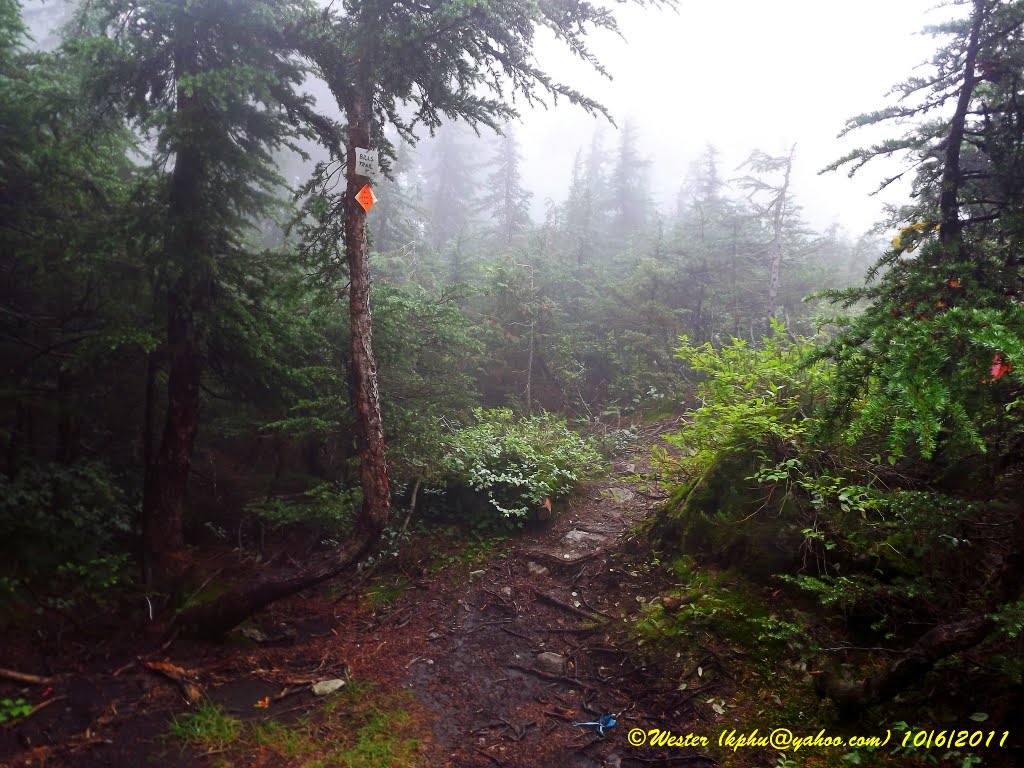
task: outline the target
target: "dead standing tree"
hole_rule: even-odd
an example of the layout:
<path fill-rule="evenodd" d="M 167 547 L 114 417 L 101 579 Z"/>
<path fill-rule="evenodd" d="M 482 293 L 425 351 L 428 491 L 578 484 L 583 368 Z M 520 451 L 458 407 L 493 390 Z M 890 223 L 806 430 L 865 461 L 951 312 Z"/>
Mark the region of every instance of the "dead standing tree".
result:
<path fill-rule="evenodd" d="M 781 279 L 781 269 L 785 251 L 784 233 L 788 223 L 790 198 L 789 193 L 793 159 L 796 146 L 794 145 L 787 156 L 772 157 L 761 151 L 754 151 L 742 167 L 748 168 L 759 176 L 746 176 L 739 180 L 740 186 L 749 191 L 749 197 L 759 218 L 769 222 L 772 239 L 766 249 L 770 260 L 767 305 L 770 332 L 772 319 L 776 318 L 777 302 Z M 783 176 L 781 181 L 775 184 L 765 181 L 762 175 L 781 172 Z"/>

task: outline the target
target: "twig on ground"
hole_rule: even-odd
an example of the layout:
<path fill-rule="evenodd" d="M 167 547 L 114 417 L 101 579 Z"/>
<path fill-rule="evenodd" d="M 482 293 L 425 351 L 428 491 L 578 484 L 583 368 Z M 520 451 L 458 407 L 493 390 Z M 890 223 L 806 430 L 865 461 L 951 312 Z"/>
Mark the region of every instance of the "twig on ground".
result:
<path fill-rule="evenodd" d="M 604 617 L 608 619 L 612 619 L 612 616 L 591 606 L 586 599 L 583 592 L 581 587 L 579 590 L 580 599 L 582 603 L 587 609 L 596 614 Z"/>
<path fill-rule="evenodd" d="M 475 751 L 492 762 L 493 764 L 502 767 L 506 764 L 501 762 L 495 757 L 489 753 L 484 750 L 479 748 L 475 748 Z"/>
<path fill-rule="evenodd" d="M 192 679 L 193 675 L 184 669 L 169 662 L 149 661 L 144 662 L 144 667 L 169 679 L 177 684 L 188 705 L 195 705 L 203 696 L 202 688 Z"/>
<path fill-rule="evenodd" d="M 535 594 L 541 601 L 552 605 L 573 614 L 591 621 L 599 620 L 594 615 L 582 610 L 551 595 L 535 589 Z"/>
<path fill-rule="evenodd" d="M 6 679 L 15 682 L 37 685 L 50 685 L 52 682 L 52 678 L 40 676 L 8 669 L 0 668 L 0 678 Z"/>
<path fill-rule="evenodd" d="M 559 682 L 563 683 L 586 690 L 596 690 L 593 686 L 577 679 L 568 677 L 563 675 L 558 675 L 550 673 L 537 669 L 515 664 L 509 664 L 507 668 L 533 675 L 542 679 L 554 682 Z"/>
<path fill-rule="evenodd" d="M 533 645 L 534 641 L 533 639 L 525 635 L 515 631 L 506 627 L 501 627 L 501 630 L 508 634 L 519 638 L 526 641 L 532 645 Z"/>

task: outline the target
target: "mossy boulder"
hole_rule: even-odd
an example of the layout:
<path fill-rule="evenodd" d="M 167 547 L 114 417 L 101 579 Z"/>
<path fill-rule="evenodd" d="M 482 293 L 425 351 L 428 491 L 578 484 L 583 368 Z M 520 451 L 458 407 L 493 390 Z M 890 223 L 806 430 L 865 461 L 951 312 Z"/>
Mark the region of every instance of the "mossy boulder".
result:
<path fill-rule="evenodd" d="M 695 481 L 680 486 L 662 507 L 652 526 L 651 538 L 662 550 L 694 555 L 728 568 L 734 568 L 758 580 L 765 580 L 773 574 L 791 571 L 797 564 L 803 539 L 796 501 L 779 486 L 769 495 L 770 487 L 748 479 L 764 465 L 764 458 L 756 447 L 737 447 L 719 455 L 709 469 Z"/>

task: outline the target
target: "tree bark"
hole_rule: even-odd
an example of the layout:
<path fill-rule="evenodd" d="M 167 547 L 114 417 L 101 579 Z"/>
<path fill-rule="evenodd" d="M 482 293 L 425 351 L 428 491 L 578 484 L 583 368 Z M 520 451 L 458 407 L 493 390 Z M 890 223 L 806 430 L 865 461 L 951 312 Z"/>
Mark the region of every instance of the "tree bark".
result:
<path fill-rule="evenodd" d="M 941 222 L 940 241 L 954 252 L 949 255 L 956 259 L 959 255 L 962 225 L 959 217 L 959 189 L 961 181 L 960 159 L 970 101 L 978 81 L 975 71 L 980 44 L 981 30 L 987 15 L 987 0 L 974 0 L 970 33 L 965 53 L 963 83 L 945 144 L 939 206 Z"/>
<path fill-rule="evenodd" d="M 286 576 L 266 577 L 229 593 L 210 603 L 194 607 L 182 613 L 167 632 L 182 628 L 210 638 L 219 637 L 257 611 L 274 602 L 339 575 L 361 560 L 374 548 L 387 522 L 390 508 L 390 489 L 386 466 L 376 367 L 373 353 L 370 302 L 370 278 L 365 227 L 366 214 L 354 196 L 368 179 L 355 173 L 356 147 L 368 148 L 370 138 L 370 91 L 368 79 L 359 75 L 358 81 L 346 94 L 344 106 L 348 117 L 347 188 L 344 202 L 346 255 L 350 279 L 349 292 L 351 335 L 350 356 L 350 383 L 356 415 L 357 443 L 361 461 L 360 476 L 363 499 L 352 539 L 345 546 L 319 556 L 303 568 Z"/>
<path fill-rule="evenodd" d="M 370 87 L 365 77 L 360 77 L 354 87 L 349 90 L 345 106 L 348 122 L 347 169 L 347 192 L 345 198 L 345 243 L 350 282 L 349 286 L 351 378 L 356 416 L 356 436 L 360 459 L 360 479 L 363 497 L 361 510 L 357 522 L 357 535 L 375 541 L 387 522 L 390 504 L 389 478 L 387 474 L 377 378 L 377 371 L 372 345 L 372 325 L 370 301 L 370 277 L 365 227 L 366 213 L 355 198 L 356 194 L 369 179 L 356 174 L 356 147 L 368 148 L 370 144 Z"/>
<path fill-rule="evenodd" d="M 144 559 L 144 574 L 147 585 L 165 588 L 172 586 L 176 576 L 175 560 L 183 548 L 183 510 L 195 438 L 198 430 L 200 406 L 201 357 L 190 309 L 179 297 L 173 296 L 168 311 L 168 343 L 169 363 L 167 412 L 159 450 L 146 473 L 142 519 Z"/>
<path fill-rule="evenodd" d="M 177 562 L 183 548 L 183 510 L 195 438 L 198 430 L 200 409 L 200 383 L 204 362 L 196 315 L 204 310 L 209 302 L 213 279 L 208 262 L 209 246 L 203 232 L 203 157 L 195 138 L 200 117 L 195 95 L 178 88 L 175 120 L 189 138 L 176 148 L 174 168 L 171 175 L 169 201 L 170 225 L 167 241 L 167 260 L 181 271 L 168 297 L 167 315 L 168 403 L 160 446 L 150 466 L 146 468 L 142 518 L 143 572 L 146 584 L 161 589 L 173 588 L 179 576 Z M 195 71 L 197 60 L 194 35 L 189 24 L 183 22 L 179 30 L 180 46 L 175 55 L 175 76 L 178 81 Z"/>
<path fill-rule="evenodd" d="M 167 631 L 165 638 L 172 635 L 179 628 L 207 639 L 218 639 L 250 616 L 274 602 L 321 583 L 340 574 L 369 554 L 379 537 L 379 531 L 376 535 L 359 535 L 345 546 L 315 557 L 300 570 L 288 574 L 264 577 L 230 592 L 211 602 L 193 607 L 180 614 Z"/>

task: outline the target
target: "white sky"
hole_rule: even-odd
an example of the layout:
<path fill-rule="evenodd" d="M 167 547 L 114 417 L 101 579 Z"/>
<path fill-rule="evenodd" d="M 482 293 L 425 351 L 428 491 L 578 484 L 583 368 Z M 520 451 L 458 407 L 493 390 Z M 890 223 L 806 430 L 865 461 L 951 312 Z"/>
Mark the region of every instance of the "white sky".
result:
<path fill-rule="evenodd" d="M 708 140 L 721 151 L 721 175 L 727 179 L 739 175 L 735 170 L 754 148 L 781 155 L 795 142 L 794 192 L 808 222 L 820 230 L 835 222 L 857 235 L 881 218 L 882 203 L 906 200 L 906 186 L 871 198 L 883 175 L 883 166 L 868 165 L 851 181 L 844 171 L 817 176 L 819 170 L 853 148 L 867 144 L 873 135 L 860 131 L 840 141 L 836 137 L 848 118 L 886 105 L 885 94 L 931 56 L 940 41 L 918 33 L 927 24 L 941 23 L 952 15 L 950 8 L 929 13 L 936 0 L 680 0 L 678 12 L 624 7 L 617 11 L 625 41 L 607 33 L 593 38 L 593 48 L 615 79 L 610 83 L 576 60 L 553 38 L 540 41 L 537 58 L 545 70 L 605 104 L 619 123 L 627 116 L 636 122 L 642 142 L 641 151 L 652 160 L 652 194 L 665 210 L 671 210 L 690 161 L 699 156 Z M 526 185 L 534 191 L 535 215 L 540 218 L 545 197 L 563 200 L 577 147 L 588 147 L 595 126 L 606 125 L 605 145 L 611 150 L 618 140 L 612 127 L 562 102 L 556 107 L 525 114 L 523 124 L 515 127 L 524 153 Z"/>
<path fill-rule="evenodd" d="M 943 22 L 957 9 L 930 10 L 938 0 L 680 0 L 677 11 L 614 5 L 625 40 L 607 33 L 593 34 L 590 45 L 615 79 L 609 82 L 576 59 L 543 29 L 536 48 L 538 64 L 555 78 L 604 103 L 618 123 L 630 117 L 638 128 L 642 153 L 651 160 L 651 194 L 663 210 L 671 211 L 690 162 L 700 156 L 709 140 L 720 152 L 720 173 L 725 180 L 742 174 L 735 169 L 755 149 L 781 155 L 796 143 L 793 191 L 807 221 L 820 231 L 836 221 L 856 236 L 880 219 L 883 203 L 906 201 L 906 184 L 871 197 L 885 173 L 885 165 L 872 163 L 851 180 L 844 171 L 818 176 L 818 171 L 852 149 L 896 132 L 897 126 L 874 132 L 857 131 L 840 141 L 836 137 L 848 118 L 886 105 L 885 94 L 931 56 L 940 41 L 919 33 L 925 25 Z M 523 151 L 526 186 L 534 193 L 533 218 L 542 220 L 546 197 L 561 202 L 565 197 L 577 148 L 588 147 L 595 127 L 604 127 L 606 148 L 612 153 L 617 142 L 615 131 L 603 118 L 593 118 L 564 101 L 554 108 L 525 112 L 522 124 L 514 126 Z M 44 0 L 25 0 L 36 13 Z"/>

